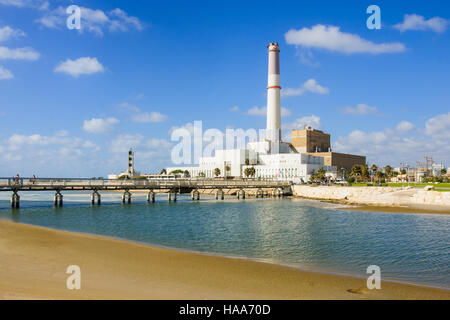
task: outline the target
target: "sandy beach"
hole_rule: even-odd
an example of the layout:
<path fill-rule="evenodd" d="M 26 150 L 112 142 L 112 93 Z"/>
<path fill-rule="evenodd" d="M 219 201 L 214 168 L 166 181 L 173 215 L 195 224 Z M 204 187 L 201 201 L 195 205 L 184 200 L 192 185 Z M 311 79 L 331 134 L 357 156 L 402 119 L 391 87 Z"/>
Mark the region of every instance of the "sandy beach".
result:
<path fill-rule="evenodd" d="M 102 237 L 59 231 L 5 221 L 0 221 L 0 299 L 7 299 L 450 299 L 450 291 L 412 285 L 389 282 L 382 282 L 382 290 L 367 290 L 365 279 L 303 271 L 288 267 L 240 259 L 235 259 L 191 253 L 154 247 Z M 66 285 L 67 276 L 66 270 L 69 265 L 78 265 L 81 269 L 81 290 L 67 290 Z"/>

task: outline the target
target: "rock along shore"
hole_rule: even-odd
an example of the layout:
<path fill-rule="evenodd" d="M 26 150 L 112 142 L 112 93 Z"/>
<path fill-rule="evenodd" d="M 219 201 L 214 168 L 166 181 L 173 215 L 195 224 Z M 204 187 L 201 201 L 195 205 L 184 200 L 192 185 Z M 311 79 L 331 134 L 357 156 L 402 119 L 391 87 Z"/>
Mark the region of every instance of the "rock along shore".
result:
<path fill-rule="evenodd" d="M 394 207 L 405 207 L 421 209 L 428 209 L 450 213 L 450 192 L 427 191 L 423 189 L 419 189 L 388 187 L 353 187 L 331 186 L 320 186 L 296 185 L 292 187 L 294 196 L 312 199 L 333 201 L 341 203 L 359 205 Z"/>

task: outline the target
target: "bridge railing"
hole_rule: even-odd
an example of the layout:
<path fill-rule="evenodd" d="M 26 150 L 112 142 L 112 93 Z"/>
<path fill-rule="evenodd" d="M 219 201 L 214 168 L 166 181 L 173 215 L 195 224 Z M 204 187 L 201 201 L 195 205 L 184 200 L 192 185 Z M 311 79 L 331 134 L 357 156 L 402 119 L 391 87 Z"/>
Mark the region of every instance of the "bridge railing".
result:
<path fill-rule="evenodd" d="M 168 188 L 210 188 L 214 187 L 221 188 L 242 188 L 278 186 L 287 186 L 291 182 L 272 179 L 266 179 L 262 180 L 256 179 L 232 179 L 227 180 L 211 179 L 200 179 L 196 178 L 192 179 L 187 178 L 170 180 L 166 179 L 141 179 L 137 180 L 115 179 L 95 179 L 73 178 L 24 178 L 18 177 L 4 178 L 0 177 L 0 188 L 24 188 L 28 187 L 69 188 L 93 188 L 97 187 L 102 188 L 110 187 L 129 188 L 157 188 L 161 189 Z"/>

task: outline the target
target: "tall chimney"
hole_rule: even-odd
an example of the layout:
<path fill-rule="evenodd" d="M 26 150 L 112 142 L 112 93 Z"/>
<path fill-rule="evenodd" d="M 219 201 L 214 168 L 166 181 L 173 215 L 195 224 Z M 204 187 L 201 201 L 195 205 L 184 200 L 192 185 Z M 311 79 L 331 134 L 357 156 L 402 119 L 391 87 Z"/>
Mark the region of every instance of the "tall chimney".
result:
<path fill-rule="evenodd" d="M 281 118 L 280 95 L 281 86 L 280 85 L 279 48 L 278 43 L 271 43 L 267 46 L 269 58 L 268 65 L 268 75 L 267 98 L 267 119 L 266 138 L 272 142 L 281 142 Z"/>

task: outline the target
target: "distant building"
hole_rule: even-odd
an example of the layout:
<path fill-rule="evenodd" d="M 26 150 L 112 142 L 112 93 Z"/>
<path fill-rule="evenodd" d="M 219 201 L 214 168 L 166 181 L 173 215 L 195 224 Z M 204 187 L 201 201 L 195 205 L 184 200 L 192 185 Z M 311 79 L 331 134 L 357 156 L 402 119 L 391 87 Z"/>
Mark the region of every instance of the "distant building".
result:
<path fill-rule="evenodd" d="M 300 153 L 305 153 L 310 155 L 322 157 L 324 160 L 324 166 L 333 166 L 339 169 L 342 168 L 349 170 L 355 165 L 362 165 L 366 164 L 366 157 L 364 156 L 332 152 L 330 140 L 330 134 L 325 133 L 322 131 L 314 129 L 307 125 L 303 130 L 292 130 L 292 146 Z"/>
<path fill-rule="evenodd" d="M 433 163 L 431 167 L 432 171 L 432 175 L 436 177 L 439 177 L 441 175 L 441 171 L 446 168 L 445 167 L 443 164 Z"/>
<path fill-rule="evenodd" d="M 140 176 L 140 172 L 136 171 L 134 168 L 134 152 L 131 148 L 128 153 L 128 167 L 126 171 L 119 174 L 112 174 L 108 175 L 108 179 L 117 179 L 121 178 L 121 177 L 130 179 L 136 177 Z"/>

